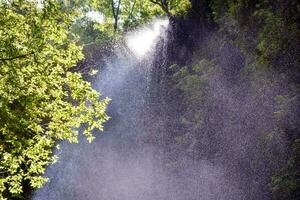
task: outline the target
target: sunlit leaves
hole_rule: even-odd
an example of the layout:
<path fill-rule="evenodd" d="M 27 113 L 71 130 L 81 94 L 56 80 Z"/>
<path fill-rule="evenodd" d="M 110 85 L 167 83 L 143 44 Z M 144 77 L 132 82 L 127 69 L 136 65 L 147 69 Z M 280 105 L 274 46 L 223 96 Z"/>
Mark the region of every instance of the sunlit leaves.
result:
<path fill-rule="evenodd" d="M 109 99 L 100 100 L 100 94 L 92 88 L 90 83 L 83 80 L 81 74 L 69 71 L 84 57 L 80 49 L 71 38 L 69 32 L 74 13 L 69 12 L 59 1 L 50 0 L 44 2 L 42 7 L 37 7 L 35 3 L 30 1 L 1 1 L 0 6 L 1 17 L 0 22 L 1 26 L 0 31 L 0 133 L 0 199 L 9 198 L 13 195 L 22 195 L 23 185 L 26 180 L 32 188 L 39 188 L 48 180 L 43 175 L 47 166 L 58 159 L 52 153 L 58 140 L 78 141 L 78 128 L 84 124 L 84 134 L 90 143 L 94 138 L 92 131 L 96 129 L 103 130 L 103 124 L 108 118 L 105 112 Z"/>
<path fill-rule="evenodd" d="M 174 15 L 172 16 L 177 15 L 177 16 L 184 15 L 190 10 L 191 6 L 191 2 L 188 0 L 148 0 L 154 5 L 158 5 L 162 11 L 169 16 Z"/>

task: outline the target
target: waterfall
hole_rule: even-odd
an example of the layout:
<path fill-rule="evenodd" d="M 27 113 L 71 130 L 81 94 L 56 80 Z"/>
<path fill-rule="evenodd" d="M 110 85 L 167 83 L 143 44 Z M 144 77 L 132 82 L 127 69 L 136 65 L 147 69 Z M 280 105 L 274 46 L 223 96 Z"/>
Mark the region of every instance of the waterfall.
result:
<path fill-rule="evenodd" d="M 105 57 L 104 66 L 97 66 L 102 69 L 93 82 L 94 87 L 101 92 L 103 96 L 107 96 L 112 99 L 108 111 L 112 119 L 106 124 L 104 132 L 95 133 L 96 139 L 92 144 L 88 144 L 81 135 L 79 144 L 70 144 L 66 142 L 61 142 L 61 149 L 56 152 L 59 157 L 58 162 L 50 166 L 46 172 L 46 176 L 49 177 L 49 182 L 42 188 L 34 192 L 33 200 L 66 200 L 70 199 L 75 200 L 120 199 L 124 200 L 145 199 L 156 199 L 157 192 L 162 188 L 153 188 L 158 179 L 163 179 L 160 176 L 161 172 L 155 168 L 155 156 L 150 146 L 145 146 L 141 141 L 145 135 L 144 126 L 144 118 L 146 110 L 146 101 L 149 88 L 151 69 L 154 56 L 153 52 L 157 42 L 160 38 L 165 36 L 164 31 L 168 26 L 168 19 L 157 19 L 151 23 L 128 33 L 125 37 L 125 44 L 121 43 L 115 45 L 113 54 L 106 58 Z"/>
<path fill-rule="evenodd" d="M 34 192 L 33 200 L 208 200 L 212 199 L 225 200 L 239 200 L 243 198 L 240 190 L 233 186 L 231 182 L 225 179 L 222 167 L 214 165 L 206 160 L 196 161 L 184 156 L 178 159 L 168 158 L 181 168 L 168 170 L 174 163 L 165 163 L 163 158 L 169 156 L 162 148 L 165 144 L 165 127 L 168 121 L 166 113 L 167 102 L 164 96 L 167 92 L 166 79 L 166 62 L 167 56 L 165 52 L 168 31 L 170 31 L 168 20 L 158 19 L 147 25 L 129 33 L 125 37 L 125 44 L 116 44 L 113 54 L 105 58 L 104 66 L 99 66 L 102 70 L 94 81 L 94 87 L 101 91 L 102 95 L 110 97 L 112 101 L 108 112 L 112 118 L 106 125 L 106 130 L 102 133 L 95 133 L 98 138 L 90 145 L 81 136 L 79 144 L 70 144 L 62 141 L 62 149 L 56 152 L 60 158 L 58 162 L 48 168 L 46 174 L 50 181 L 42 188 Z"/>

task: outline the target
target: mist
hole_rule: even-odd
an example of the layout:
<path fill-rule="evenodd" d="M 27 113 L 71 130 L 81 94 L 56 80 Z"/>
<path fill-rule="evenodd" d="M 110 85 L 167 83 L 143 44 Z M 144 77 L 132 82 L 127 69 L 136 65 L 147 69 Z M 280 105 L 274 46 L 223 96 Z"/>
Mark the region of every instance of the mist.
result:
<path fill-rule="evenodd" d="M 212 75 L 205 72 L 201 75 L 208 81 L 207 94 L 217 103 L 206 122 L 206 126 L 196 135 L 181 136 L 190 138 L 201 137 L 201 139 L 184 147 L 188 153 L 182 153 L 180 149 L 170 143 L 165 136 L 169 126 L 179 126 L 171 118 L 178 116 L 179 112 L 166 109 L 168 103 L 166 83 L 166 71 L 165 66 L 167 55 L 163 53 L 167 47 L 171 28 L 167 19 L 158 19 L 149 24 L 128 33 L 125 37 L 125 43 L 116 44 L 112 55 L 104 58 L 104 66 L 98 66 L 101 70 L 93 82 L 94 87 L 104 95 L 112 99 L 108 112 L 112 119 L 106 124 L 104 133 L 95 132 L 97 138 L 92 144 L 88 144 L 82 136 L 78 144 L 69 144 L 65 142 L 61 143 L 62 148 L 55 153 L 59 156 L 59 161 L 48 168 L 46 175 L 50 180 L 43 188 L 35 191 L 33 200 L 49 200 L 53 199 L 74 200 L 209 200 L 222 200 L 265 199 L 269 196 L 261 186 L 268 177 L 265 164 L 259 162 L 261 166 L 255 175 L 247 175 L 240 166 L 253 161 L 250 155 L 254 155 L 255 145 L 260 136 L 255 134 L 258 129 L 272 129 L 276 124 L 266 124 L 266 117 L 259 118 L 267 108 L 256 109 L 259 103 L 253 94 L 241 95 L 240 90 L 247 86 L 237 84 L 239 81 L 230 78 L 235 71 L 227 72 L 231 74 L 216 73 Z M 220 52 L 219 62 L 224 66 L 228 66 L 239 71 L 244 61 L 237 56 L 229 57 L 237 54 L 232 47 L 224 47 Z M 286 145 L 283 138 L 279 136 L 278 151 L 284 152 Z M 232 120 L 229 115 L 236 116 L 236 123 L 232 125 Z M 208 45 L 214 45 L 214 40 L 210 39 Z M 265 104 L 272 104 L 267 100 Z M 196 155 L 194 148 L 198 149 Z"/>

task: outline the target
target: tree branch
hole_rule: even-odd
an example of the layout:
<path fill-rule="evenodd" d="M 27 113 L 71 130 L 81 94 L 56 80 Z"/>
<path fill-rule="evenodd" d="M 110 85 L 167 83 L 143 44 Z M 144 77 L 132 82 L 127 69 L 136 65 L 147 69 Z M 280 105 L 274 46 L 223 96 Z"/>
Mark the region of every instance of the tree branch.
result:
<path fill-rule="evenodd" d="M 118 4 L 116 8 L 115 7 L 114 0 L 111 0 L 112 12 L 114 19 L 114 31 L 115 33 L 118 27 L 118 19 L 120 11 L 121 0 L 118 0 Z"/>
<path fill-rule="evenodd" d="M 137 0 L 134 0 L 133 4 L 130 11 L 129 16 L 131 19 L 133 16 L 133 12 L 135 7 L 136 1 Z"/>
<path fill-rule="evenodd" d="M 153 0 L 149 0 L 151 3 L 159 5 L 161 8 L 162 6 L 161 2 Z"/>
<path fill-rule="evenodd" d="M 0 58 L 0 61 L 3 61 L 1 62 L 6 61 L 11 61 L 12 60 L 24 58 L 29 56 L 30 55 L 34 54 L 32 51 L 31 53 L 22 55 L 19 55 L 14 57 L 4 58 Z"/>
<path fill-rule="evenodd" d="M 170 17 L 171 15 L 169 10 L 168 1 L 166 0 L 149 0 L 150 2 L 154 4 L 159 5 L 166 14 Z"/>

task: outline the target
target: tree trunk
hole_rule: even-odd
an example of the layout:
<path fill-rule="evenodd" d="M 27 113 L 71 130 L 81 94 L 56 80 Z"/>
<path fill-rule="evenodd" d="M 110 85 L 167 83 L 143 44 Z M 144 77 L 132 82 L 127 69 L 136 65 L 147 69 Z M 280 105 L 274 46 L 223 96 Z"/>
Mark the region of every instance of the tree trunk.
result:
<path fill-rule="evenodd" d="M 118 22 L 120 10 L 121 0 L 119 0 L 116 9 L 115 7 L 114 0 L 111 0 L 112 12 L 114 20 L 114 32 L 116 32 L 118 27 Z"/>

